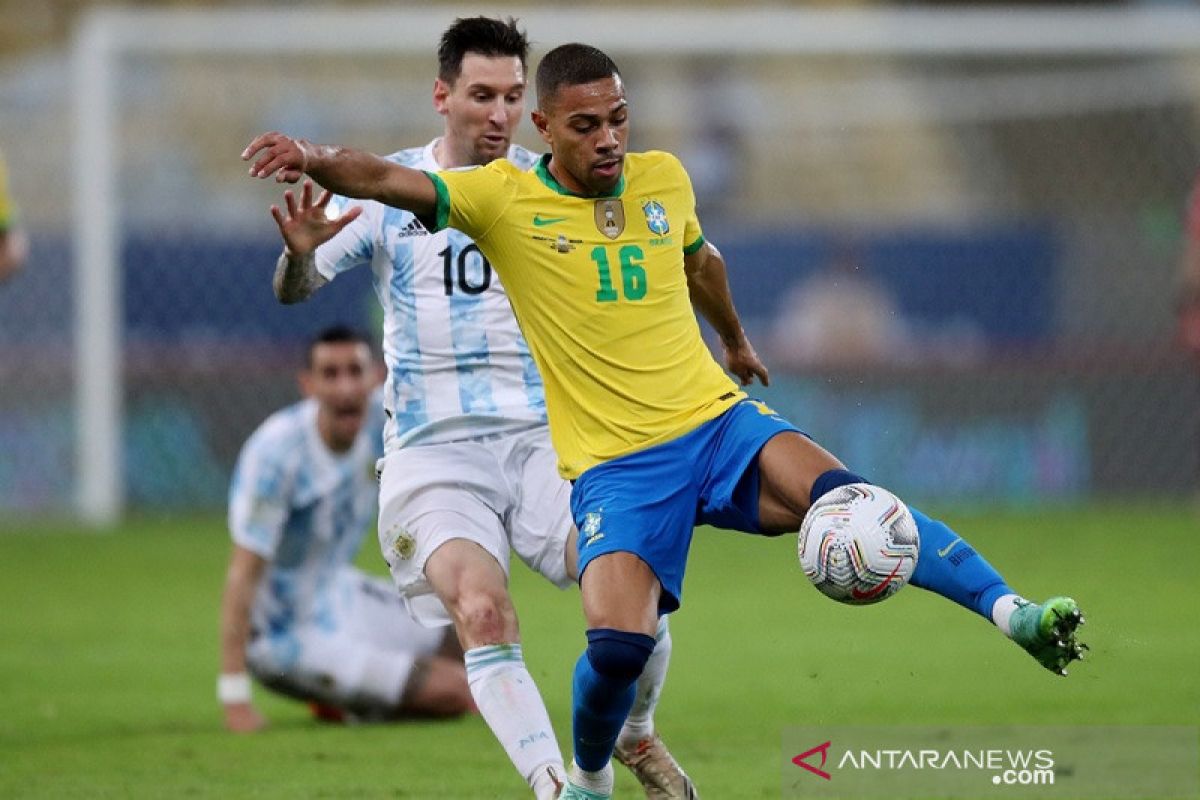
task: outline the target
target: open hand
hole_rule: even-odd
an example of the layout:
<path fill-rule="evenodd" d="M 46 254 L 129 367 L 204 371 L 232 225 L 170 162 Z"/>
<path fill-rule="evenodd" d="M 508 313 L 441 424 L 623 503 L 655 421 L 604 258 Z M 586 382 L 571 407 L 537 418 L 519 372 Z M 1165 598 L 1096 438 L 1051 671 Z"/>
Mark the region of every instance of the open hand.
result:
<path fill-rule="evenodd" d="M 284 192 L 286 214 L 276 205 L 271 206 L 270 211 L 279 229 L 289 253 L 298 256 L 306 255 L 333 237 L 362 213 L 362 206 L 355 206 L 339 217 L 331 219 L 327 216 L 327 208 L 332 195 L 327 189 L 313 202 L 313 181 L 304 181 L 298 204 L 291 189 Z"/>

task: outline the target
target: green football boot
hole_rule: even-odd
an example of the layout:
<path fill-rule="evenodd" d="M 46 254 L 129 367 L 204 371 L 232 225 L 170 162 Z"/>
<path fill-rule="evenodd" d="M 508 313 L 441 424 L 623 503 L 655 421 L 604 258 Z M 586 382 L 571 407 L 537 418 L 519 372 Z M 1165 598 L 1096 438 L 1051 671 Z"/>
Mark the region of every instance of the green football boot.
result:
<path fill-rule="evenodd" d="M 599 791 L 579 786 L 573 779 L 578 777 L 579 768 L 573 761 L 568 768 L 565 784 L 558 796 L 559 800 L 611 800 L 613 783 L 611 762 L 604 767 L 602 782 L 607 785 L 607 791 Z"/>
<path fill-rule="evenodd" d="M 1087 646 L 1076 639 L 1076 630 L 1085 620 L 1075 601 L 1071 597 L 1052 597 L 1043 603 L 1020 602 L 1011 619 L 1011 638 L 1022 647 L 1044 667 L 1061 676 L 1067 675 L 1067 667 L 1071 661 L 1083 659 Z"/>
<path fill-rule="evenodd" d="M 579 787 L 573 784 L 568 777 L 568 779 L 559 795 L 559 800 L 611 800 L 613 794 L 603 794 Z"/>

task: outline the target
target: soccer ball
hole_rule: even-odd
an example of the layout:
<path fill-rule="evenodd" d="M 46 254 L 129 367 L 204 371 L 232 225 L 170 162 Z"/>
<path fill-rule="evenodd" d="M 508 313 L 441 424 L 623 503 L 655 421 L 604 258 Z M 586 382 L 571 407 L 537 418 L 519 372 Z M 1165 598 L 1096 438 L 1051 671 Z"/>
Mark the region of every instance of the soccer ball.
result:
<path fill-rule="evenodd" d="M 821 496 L 810 508 L 800 529 L 798 541 L 799 559 L 804 572 L 818 590 L 834 600 L 853 605 L 864 605 L 878 602 L 898 592 L 911 578 L 918 560 L 919 538 L 916 524 L 906 505 L 890 492 L 873 485 L 860 483 L 838 487 Z"/>

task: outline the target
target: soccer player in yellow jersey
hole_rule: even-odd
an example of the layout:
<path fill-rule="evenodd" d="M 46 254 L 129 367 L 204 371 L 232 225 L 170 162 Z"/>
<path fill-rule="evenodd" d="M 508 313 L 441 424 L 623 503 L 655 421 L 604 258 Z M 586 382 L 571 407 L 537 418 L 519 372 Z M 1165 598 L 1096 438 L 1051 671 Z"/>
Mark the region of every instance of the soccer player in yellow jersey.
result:
<path fill-rule="evenodd" d="M 708 354 L 692 309 L 698 310 L 719 333 L 728 370 L 744 385 L 769 377 L 738 321 L 720 252 L 703 237 L 688 176 L 676 157 L 660 152 L 626 154 L 629 110 L 620 73 L 604 52 L 572 43 L 548 52 L 537 70 L 538 107 L 531 117 L 551 151 L 532 171 L 523 172 L 502 160 L 472 170 L 429 173 L 404 168 L 359 151 L 310 144 L 277 134 L 260 135 L 243 152 L 254 176 L 294 182 L 306 174 L 341 195 L 374 199 L 414 212 L 433 226 L 451 226 L 470 235 L 500 274 L 544 380 L 550 427 L 563 475 L 573 481 L 572 510 L 578 528 L 579 568 L 588 643 L 574 673 L 573 757 L 562 799 L 611 797 L 610 755 L 633 698 L 635 682 L 653 648 L 657 616 L 679 607 L 685 561 L 694 525 L 708 524 L 771 536 L 797 530 L 812 501 L 841 486 L 867 482 L 769 408 L 747 397 Z M 911 508 L 920 532 L 921 551 L 913 581 L 988 617 L 1048 668 L 1058 672 L 1081 653 L 1074 634 L 1081 617 L 1073 600 L 1059 597 L 1037 606 L 1017 596 L 989 564 L 947 527 Z"/>

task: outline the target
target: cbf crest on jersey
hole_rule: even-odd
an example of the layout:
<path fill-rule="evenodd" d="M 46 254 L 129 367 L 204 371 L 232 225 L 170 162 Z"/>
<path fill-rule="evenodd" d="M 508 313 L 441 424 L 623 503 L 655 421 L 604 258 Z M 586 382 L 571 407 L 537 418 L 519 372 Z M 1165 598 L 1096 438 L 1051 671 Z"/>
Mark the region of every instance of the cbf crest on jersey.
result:
<path fill-rule="evenodd" d="M 595 223 L 599 231 L 609 238 L 614 239 L 618 238 L 625 229 L 625 217 L 621 200 L 617 198 L 604 198 L 596 201 L 594 211 Z"/>
<path fill-rule="evenodd" d="M 649 230 L 657 236 L 664 236 L 669 232 L 670 228 L 665 208 L 657 200 L 650 200 L 643 203 L 642 207 Z"/>

